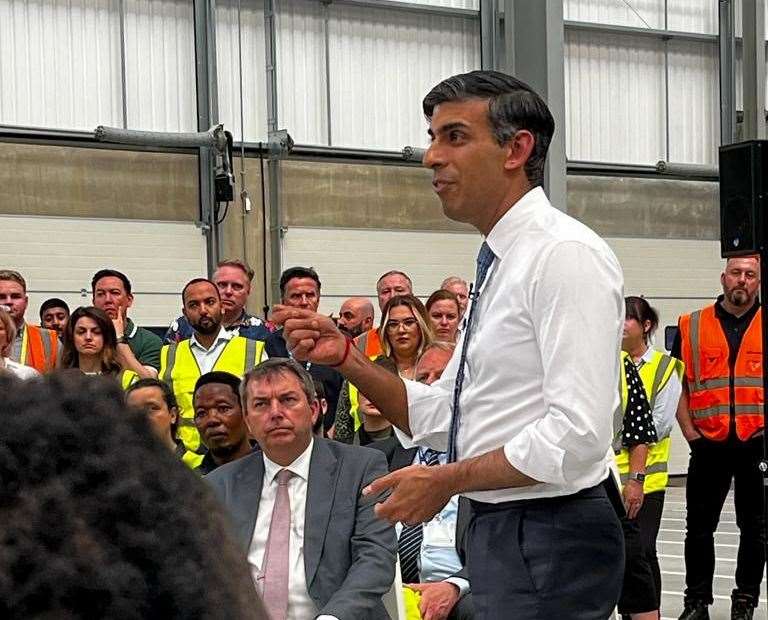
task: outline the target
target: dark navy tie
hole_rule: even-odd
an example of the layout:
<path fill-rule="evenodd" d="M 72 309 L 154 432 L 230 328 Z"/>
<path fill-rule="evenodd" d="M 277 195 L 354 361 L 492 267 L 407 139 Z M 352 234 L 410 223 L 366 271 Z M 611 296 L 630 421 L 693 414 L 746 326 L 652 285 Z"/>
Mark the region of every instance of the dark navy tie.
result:
<path fill-rule="evenodd" d="M 413 526 L 404 525 L 402 530 L 398 539 L 398 552 L 400 560 L 401 574 L 403 583 L 420 583 L 418 560 L 420 555 L 423 538 L 423 525 L 420 523 Z M 420 463 L 429 466 L 434 466 L 439 464 L 439 456 L 441 453 L 430 449 L 420 450 L 419 459 Z"/>
<path fill-rule="evenodd" d="M 460 414 L 459 402 L 464 378 L 468 345 L 473 329 L 476 310 L 480 291 L 488 271 L 494 260 L 495 256 L 487 243 L 483 242 L 477 257 L 477 266 L 475 283 L 473 288 L 475 292 L 471 292 L 472 302 L 468 319 L 466 324 L 459 365 L 455 381 L 447 457 L 448 463 L 456 461 L 456 443 L 458 431 Z"/>

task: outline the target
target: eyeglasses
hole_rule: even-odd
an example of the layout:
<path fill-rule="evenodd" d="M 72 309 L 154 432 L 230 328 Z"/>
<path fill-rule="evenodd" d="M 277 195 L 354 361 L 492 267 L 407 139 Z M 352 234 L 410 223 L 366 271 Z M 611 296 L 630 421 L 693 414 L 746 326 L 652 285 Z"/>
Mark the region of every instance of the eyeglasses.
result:
<path fill-rule="evenodd" d="M 410 318 L 402 320 L 391 320 L 387 321 L 386 326 L 387 331 L 397 331 L 401 326 L 408 330 L 412 330 L 418 326 L 418 321 L 414 318 Z"/>

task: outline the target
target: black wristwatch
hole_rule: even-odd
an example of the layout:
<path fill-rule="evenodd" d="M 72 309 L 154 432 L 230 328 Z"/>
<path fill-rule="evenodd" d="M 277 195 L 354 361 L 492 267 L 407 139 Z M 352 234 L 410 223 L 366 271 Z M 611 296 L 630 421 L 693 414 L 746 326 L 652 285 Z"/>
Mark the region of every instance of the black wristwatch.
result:
<path fill-rule="evenodd" d="M 629 475 L 629 479 L 632 480 L 643 483 L 645 481 L 646 475 L 645 473 L 639 472 L 631 472 Z"/>
<path fill-rule="evenodd" d="M 124 335 L 117 339 L 117 343 L 120 344 L 127 344 L 129 343 L 128 338 Z"/>

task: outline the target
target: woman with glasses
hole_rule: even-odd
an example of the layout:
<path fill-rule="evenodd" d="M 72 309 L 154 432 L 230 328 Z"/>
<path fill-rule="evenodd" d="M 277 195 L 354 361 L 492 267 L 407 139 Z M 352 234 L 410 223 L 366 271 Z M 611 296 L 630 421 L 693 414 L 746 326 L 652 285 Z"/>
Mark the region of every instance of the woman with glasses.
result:
<path fill-rule="evenodd" d="M 416 363 L 424 349 L 434 341 L 434 336 L 424 304 L 412 294 L 393 296 L 384 306 L 378 332 L 382 344 L 383 356 L 392 360 L 401 378 L 414 379 Z M 339 401 L 333 433 L 333 439 L 347 443 L 353 443 L 362 423 L 359 408 L 359 394 L 355 386 L 345 381 Z"/>

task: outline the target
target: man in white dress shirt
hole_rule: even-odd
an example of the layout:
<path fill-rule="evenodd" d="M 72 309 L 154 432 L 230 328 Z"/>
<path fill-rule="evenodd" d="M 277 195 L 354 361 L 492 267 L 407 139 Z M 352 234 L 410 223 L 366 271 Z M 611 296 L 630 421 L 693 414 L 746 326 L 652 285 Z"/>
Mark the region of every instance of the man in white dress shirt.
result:
<path fill-rule="evenodd" d="M 477 71 L 447 79 L 435 87 L 422 102 L 432 141 L 423 161 L 433 172 L 433 186 L 449 218 L 473 225 L 486 237 L 479 255 L 474 297 L 457 350 L 441 379 L 430 386 L 402 380 L 376 368 L 344 339 L 325 318 L 296 309 L 277 308 L 273 318 L 284 325 L 288 344 L 296 357 L 334 365 L 376 404 L 381 412 L 418 444 L 449 452 L 448 465 L 433 467 L 412 466 L 387 475 L 369 487 L 369 492 L 393 489 L 388 499 L 377 506 L 377 513 L 389 519 L 412 523 L 428 520 L 457 492 L 470 498 L 474 513 L 468 534 L 468 567 L 477 618 L 584 619 L 608 618 L 618 597 L 622 579 L 623 551 L 621 528 L 602 486 L 609 474 L 612 415 L 618 404 L 619 350 L 624 316 L 621 269 L 611 250 L 595 233 L 551 205 L 541 187 L 547 150 L 555 123 L 544 101 L 526 84 L 499 72 Z"/>
<path fill-rule="evenodd" d="M 236 537 L 247 557 L 271 620 L 388 620 L 381 598 L 393 583 L 397 543 L 393 527 L 374 514 L 375 499 L 361 495 L 363 488 L 387 472 L 386 461 L 381 452 L 313 437 L 312 428 L 319 411 L 311 376 L 297 361 L 274 357 L 251 370 L 244 379 L 241 389 L 246 412 L 246 424 L 262 450 L 220 467 L 205 478 L 228 510 L 234 524 Z"/>

